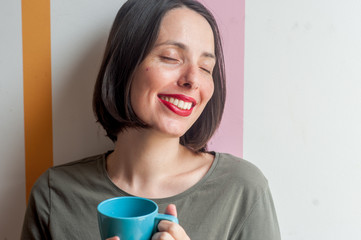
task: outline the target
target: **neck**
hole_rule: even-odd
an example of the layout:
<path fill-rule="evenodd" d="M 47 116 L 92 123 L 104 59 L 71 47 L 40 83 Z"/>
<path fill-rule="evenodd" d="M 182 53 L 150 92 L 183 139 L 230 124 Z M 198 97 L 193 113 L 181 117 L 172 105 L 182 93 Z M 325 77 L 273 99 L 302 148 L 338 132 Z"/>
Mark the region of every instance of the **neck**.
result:
<path fill-rule="evenodd" d="M 142 185 L 160 180 L 170 175 L 172 170 L 181 163 L 179 161 L 183 152 L 185 154 L 185 148 L 179 144 L 179 138 L 161 136 L 153 131 L 148 129 L 128 129 L 120 134 L 119 133 L 114 152 L 109 156 L 107 164 L 109 176 L 116 182 L 117 181 L 127 182 L 129 186 Z"/>

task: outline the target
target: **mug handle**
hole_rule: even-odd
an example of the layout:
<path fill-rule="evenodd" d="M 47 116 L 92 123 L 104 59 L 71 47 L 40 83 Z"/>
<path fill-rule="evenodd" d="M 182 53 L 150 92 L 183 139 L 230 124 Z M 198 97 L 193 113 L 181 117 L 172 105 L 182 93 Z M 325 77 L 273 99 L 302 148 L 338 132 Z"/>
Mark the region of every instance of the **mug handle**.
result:
<path fill-rule="evenodd" d="M 165 220 L 177 223 L 178 224 L 179 222 L 177 218 L 177 217 L 170 215 L 166 214 L 162 214 L 158 213 L 157 214 L 155 218 L 156 224 L 157 226 L 158 224 L 161 220 Z"/>
<path fill-rule="evenodd" d="M 154 226 L 153 233 L 158 232 L 158 225 L 161 220 L 165 220 L 173 222 L 178 224 L 179 222 L 177 217 L 171 215 L 165 214 L 156 213 L 158 214 L 155 217 L 155 222 Z"/>

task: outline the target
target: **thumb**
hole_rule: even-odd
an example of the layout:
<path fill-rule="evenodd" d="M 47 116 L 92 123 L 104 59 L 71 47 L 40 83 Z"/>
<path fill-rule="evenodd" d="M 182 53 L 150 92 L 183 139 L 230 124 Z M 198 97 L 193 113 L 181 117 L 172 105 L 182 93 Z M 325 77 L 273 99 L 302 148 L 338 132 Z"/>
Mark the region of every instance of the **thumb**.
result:
<path fill-rule="evenodd" d="M 166 207 L 165 214 L 171 215 L 177 217 L 177 210 L 175 204 L 170 204 Z"/>

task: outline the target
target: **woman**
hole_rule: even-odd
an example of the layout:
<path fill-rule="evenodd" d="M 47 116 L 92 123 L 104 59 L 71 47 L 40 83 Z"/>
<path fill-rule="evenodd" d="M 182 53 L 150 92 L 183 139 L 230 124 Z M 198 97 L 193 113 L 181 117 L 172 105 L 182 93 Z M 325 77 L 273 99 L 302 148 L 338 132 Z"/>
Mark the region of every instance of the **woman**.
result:
<path fill-rule="evenodd" d="M 52 168 L 40 177 L 32 191 L 24 223 L 22 239 L 99 239 L 96 214 L 96 205 L 109 197 L 133 195 L 155 200 L 161 210 L 179 217 L 180 224 L 162 220 L 158 226 L 159 231 L 151 239 L 280 239 L 278 226 L 273 204 L 267 181 L 256 167 L 245 161 L 230 155 L 206 151 L 207 143 L 219 125 L 223 111 L 225 98 L 225 81 L 222 48 L 217 25 L 210 12 L 194 0 L 129 0 L 119 10 L 110 33 L 102 65 L 96 83 L 93 102 L 96 117 L 115 144 L 115 151 Z"/>

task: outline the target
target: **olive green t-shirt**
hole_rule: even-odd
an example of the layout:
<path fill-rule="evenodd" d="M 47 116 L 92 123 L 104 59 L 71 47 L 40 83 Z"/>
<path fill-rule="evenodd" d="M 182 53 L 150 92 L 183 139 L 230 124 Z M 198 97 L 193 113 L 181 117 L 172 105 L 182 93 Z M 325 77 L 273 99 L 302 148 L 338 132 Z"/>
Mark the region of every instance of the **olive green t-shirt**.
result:
<path fill-rule="evenodd" d="M 228 154 L 215 153 L 215 158 L 213 164 L 205 176 L 196 184 L 184 192 L 172 197 L 161 199 L 152 199 L 159 205 L 159 211 L 163 212 L 168 204 L 173 203 L 177 206 L 179 222 L 192 240 L 280 240 L 280 234 L 273 202 L 266 178 L 255 166 L 248 162 Z M 109 198 L 129 195 L 114 185 L 107 174 L 105 165 L 106 153 L 74 162 L 51 168 L 40 177 L 32 189 L 24 221 L 21 239 L 55 239 L 59 240 L 84 239 L 88 240 L 95 239 L 100 240 L 97 219 L 97 205 L 102 201 Z"/>

